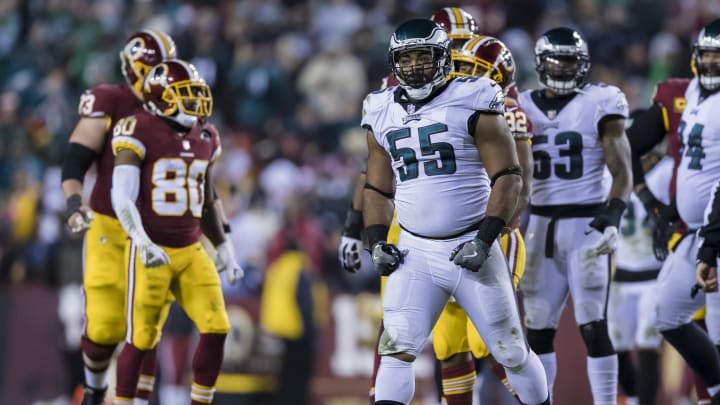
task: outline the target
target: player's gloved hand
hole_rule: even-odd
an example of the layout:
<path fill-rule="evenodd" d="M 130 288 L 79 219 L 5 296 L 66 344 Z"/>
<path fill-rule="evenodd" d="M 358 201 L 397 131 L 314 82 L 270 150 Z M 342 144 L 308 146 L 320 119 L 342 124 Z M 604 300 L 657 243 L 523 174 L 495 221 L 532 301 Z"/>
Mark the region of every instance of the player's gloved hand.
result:
<path fill-rule="evenodd" d="M 347 271 L 353 273 L 357 272 L 361 266 L 361 261 L 360 250 L 362 246 L 361 233 L 363 222 L 362 212 L 354 209 L 351 206 L 346 215 L 341 242 L 338 248 L 338 256 L 343 268 Z"/>
<path fill-rule="evenodd" d="M 478 238 L 474 238 L 474 239 L 459 245 L 453 250 L 449 258 L 449 260 L 458 265 L 471 271 L 476 272 L 480 269 L 489 256 L 491 247 L 488 243 Z"/>
<path fill-rule="evenodd" d="M 234 285 L 236 282 L 244 277 L 244 271 L 238 263 L 234 248 L 231 241 L 227 240 L 216 246 L 217 257 L 216 255 L 215 264 L 218 272 L 225 272 L 226 279 L 230 285 Z"/>
<path fill-rule="evenodd" d="M 617 227 L 613 226 L 607 226 L 604 230 L 601 238 L 589 249 L 587 254 L 592 257 L 613 253 L 617 246 L 618 238 L 618 231 Z"/>
<path fill-rule="evenodd" d="M 158 267 L 164 265 L 169 264 L 170 260 L 166 253 L 162 248 L 151 241 L 148 240 L 143 242 L 139 243 L 139 249 L 140 257 L 145 267 L 150 268 Z"/>
<path fill-rule="evenodd" d="M 718 291 L 718 281 L 717 266 L 706 263 L 702 261 L 698 261 L 696 267 L 696 277 L 697 285 L 706 292 L 714 292 Z"/>
<path fill-rule="evenodd" d="M 382 275 L 387 276 L 396 270 L 404 261 L 404 257 L 408 252 L 402 252 L 394 245 L 383 241 L 379 241 L 374 244 L 371 250 L 372 259 L 375 271 Z"/>
<path fill-rule="evenodd" d="M 595 217 L 590 223 L 589 226 L 603 233 L 606 227 L 613 226 L 617 229 L 619 226 L 622 215 L 626 207 L 626 203 L 618 198 L 612 198 L 607 206 L 599 213 Z"/>
<path fill-rule="evenodd" d="M 338 251 L 339 257 L 343 268 L 350 273 L 355 273 L 360 269 L 361 265 L 360 249 L 362 245 L 362 241 L 358 239 L 347 236 L 342 236 Z"/>
<path fill-rule="evenodd" d="M 668 254 L 668 244 L 673 232 L 675 226 L 674 222 L 676 219 L 673 214 L 674 209 L 670 206 L 664 204 L 658 200 L 654 196 L 647 187 L 644 187 L 636 194 L 641 201 L 649 217 L 653 223 L 654 227 L 652 234 L 653 244 L 653 253 L 657 260 L 664 261 Z"/>
<path fill-rule="evenodd" d="M 66 223 L 72 232 L 78 234 L 83 232 L 89 228 L 90 221 L 92 220 L 92 213 L 88 207 L 82 204 L 82 197 L 78 194 L 74 194 L 66 199 L 66 210 L 64 216 Z"/>

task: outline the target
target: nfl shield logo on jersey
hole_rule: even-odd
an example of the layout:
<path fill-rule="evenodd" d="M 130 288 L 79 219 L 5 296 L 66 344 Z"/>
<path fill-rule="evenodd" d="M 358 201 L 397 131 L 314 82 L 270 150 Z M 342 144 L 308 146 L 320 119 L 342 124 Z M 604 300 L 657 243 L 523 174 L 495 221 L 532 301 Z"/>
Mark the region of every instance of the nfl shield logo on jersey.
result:
<path fill-rule="evenodd" d="M 189 140 L 182 140 L 182 146 L 184 150 L 189 150 L 190 148 L 190 144 Z"/>
<path fill-rule="evenodd" d="M 554 119 L 557 115 L 557 111 L 555 110 L 548 110 L 547 113 L 548 118 L 550 119 Z"/>

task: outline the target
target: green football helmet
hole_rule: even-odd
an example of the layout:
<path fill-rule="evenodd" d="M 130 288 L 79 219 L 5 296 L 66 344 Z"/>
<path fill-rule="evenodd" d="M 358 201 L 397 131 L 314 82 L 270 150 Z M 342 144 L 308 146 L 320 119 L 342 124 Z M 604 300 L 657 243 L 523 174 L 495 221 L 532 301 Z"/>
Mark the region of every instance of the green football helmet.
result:
<path fill-rule="evenodd" d="M 539 80 L 542 85 L 560 95 L 568 94 L 582 87 L 586 82 L 590 66 L 590 58 L 587 44 L 577 31 L 564 27 L 558 27 L 545 32 L 537 41 L 535 47 L 535 56 L 536 70 L 539 76 Z"/>
<path fill-rule="evenodd" d="M 692 64 L 702 86 L 707 90 L 713 90 L 720 87 L 720 19 L 716 19 L 701 30 L 697 40 L 693 47 Z M 703 61 L 703 56 L 707 53 L 712 53 L 716 56 L 713 58 L 707 58 Z"/>
<path fill-rule="evenodd" d="M 388 55 L 388 60 L 393 73 L 399 84 L 407 93 L 410 98 L 416 100 L 422 100 L 431 95 L 434 90 L 444 84 L 452 69 L 451 52 L 451 42 L 446 31 L 439 25 L 431 20 L 425 19 L 412 19 L 399 26 L 391 37 Z M 420 56 L 413 60 L 408 56 L 414 51 L 421 51 Z"/>

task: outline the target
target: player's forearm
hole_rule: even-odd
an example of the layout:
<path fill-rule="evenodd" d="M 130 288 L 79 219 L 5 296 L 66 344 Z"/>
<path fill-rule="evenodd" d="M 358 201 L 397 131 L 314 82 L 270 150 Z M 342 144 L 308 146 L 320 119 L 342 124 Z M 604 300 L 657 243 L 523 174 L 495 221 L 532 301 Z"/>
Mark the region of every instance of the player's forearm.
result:
<path fill-rule="evenodd" d="M 392 220 L 393 205 L 392 200 L 371 189 L 364 189 L 363 196 L 363 210 L 362 210 L 365 228 L 371 225 L 375 225 L 377 224 L 389 226 Z"/>
<path fill-rule="evenodd" d="M 363 198 L 364 200 L 363 194 L 364 186 L 366 182 L 366 176 L 365 172 L 361 172 L 358 177 L 355 183 L 353 195 L 352 208 L 359 211 L 363 211 Z"/>
<path fill-rule="evenodd" d="M 515 141 L 519 143 L 517 145 L 518 158 L 522 172 L 522 186 L 515 211 L 512 220 L 513 222 L 529 204 L 531 188 L 531 184 L 534 168 L 531 146 L 530 142 L 526 140 Z"/>
<path fill-rule="evenodd" d="M 523 182 L 521 176 L 517 175 L 507 175 L 498 178 L 492 188 L 489 199 L 486 214 L 488 217 L 492 216 L 502 218 L 507 225 L 515 216 Z"/>
<path fill-rule="evenodd" d="M 83 184 L 79 180 L 73 179 L 69 179 L 62 182 L 62 189 L 64 196 L 66 199 L 73 195 L 83 195 Z"/>
<path fill-rule="evenodd" d="M 629 142 L 622 131 L 618 134 L 614 135 L 606 135 L 610 139 L 604 139 L 604 148 L 606 164 L 611 174 L 613 179 L 609 197 L 610 199 L 617 198 L 625 202 L 627 202 L 632 191 L 632 185 L 631 152 Z"/>
<path fill-rule="evenodd" d="M 204 207 L 202 217 L 200 221 L 202 233 L 211 241 L 214 247 L 219 245 L 225 241 L 225 236 L 222 223 L 222 216 L 214 203 Z"/>
<path fill-rule="evenodd" d="M 114 168 L 113 173 L 113 186 L 111 189 L 111 201 L 118 220 L 125 231 L 135 243 L 143 243 L 152 242 L 144 229 L 140 214 L 135 204 L 139 191 L 140 175 L 140 171 L 139 167 L 128 165 L 119 165 Z"/>

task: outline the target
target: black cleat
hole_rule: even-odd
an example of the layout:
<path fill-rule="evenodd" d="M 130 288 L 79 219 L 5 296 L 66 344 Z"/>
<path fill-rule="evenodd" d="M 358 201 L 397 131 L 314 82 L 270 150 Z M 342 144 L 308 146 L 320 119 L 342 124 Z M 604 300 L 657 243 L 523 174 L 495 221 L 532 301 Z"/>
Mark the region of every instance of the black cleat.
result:
<path fill-rule="evenodd" d="M 86 386 L 85 388 L 83 400 L 81 405 L 102 405 L 105 399 L 107 388 L 98 389 Z"/>

